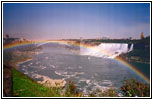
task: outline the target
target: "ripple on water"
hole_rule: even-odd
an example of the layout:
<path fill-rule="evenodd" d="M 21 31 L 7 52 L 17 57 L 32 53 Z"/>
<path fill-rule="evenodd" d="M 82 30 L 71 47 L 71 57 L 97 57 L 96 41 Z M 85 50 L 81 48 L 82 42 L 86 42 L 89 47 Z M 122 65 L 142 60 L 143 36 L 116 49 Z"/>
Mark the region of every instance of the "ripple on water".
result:
<path fill-rule="evenodd" d="M 89 84 L 91 80 L 86 80 L 86 84 Z"/>
<path fill-rule="evenodd" d="M 110 88 L 111 87 L 99 85 L 98 82 L 95 82 L 94 85 L 96 86 L 93 86 L 92 91 L 96 91 L 97 89 L 102 91 L 102 92 Z"/>
<path fill-rule="evenodd" d="M 45 57 L 45 59 L 48 59 L 48 57 Z"/>
<path fill-rule="evenodd" d="M 41 66 L 37 67 L 39 66 L 30 66 L 28 67 L 35 68 L 39 68 Z"/>
<path fill-rule="evenodd" d="M 79 69 L 84 68 L 82 66 L 78 66 Z"/>
<path fill-rule="evenodd" d="M 68 67 L 65 69 L 74 69 L 74 67 Z"/>
<path fill-rule="evenodd" d="M 104 85 L 112 86 L 112 82 L 109 80 L 103 80 L 102 83 Z"/>
<path fill-rule="evenodd" d="M 36 62 L 37 65 L 41 63 L 40 62 Z"/>
<path fill-rule="evenodd" d="M 42 67 L 41 69 L 46 69 L 46 67 Z"/>
<path fill-rule="evenodd" d="M 25 68 L 27 66 L 23 65 L 22 64 L 22 68 Z"/>
<path fill-rule="evenodd" d="M 51 66 L 50 67 L 55 68 L 57 67 L 53 65 L 49 65 Z"/>
<path fill-rule="evenodd" d="M 27 71 L 25 72 L 24 73 L 24 74 L 29 75 L 29 72 Z"/>
<path fill-rule="evenodd" d="M 33 63 L 32 62 L 27 65 L 30 66 L 33 64 Z"/>
<path fill-rule="evenodd" d="M 79 87 L 82 87 L 83 85 L 83 88 L 79 88 L 79 90 L 85 93 L 85 94 L 93 91 L 96 91 L 97 89 L 103 91 L 110 88 L 112 86 L 112 82 L 110 80 L 106 80 L 100 81 L 92 80 L 83 78 L 77 81 L 79 82 L 77 83 Z"/>
<path fill-rule="evenodd" d="M 77 75 L 81 75 L 86 73 L 82 72 L 69 72 L 61 70 L 59 71 L 55 71 L 55 75 L 56 74 L 60 76 L 62 76 L 66 79 L 68 79 L 74 77 L 76 78 Z M 79 77 L 78 76 L 78 78 L 79 78 Z"/>

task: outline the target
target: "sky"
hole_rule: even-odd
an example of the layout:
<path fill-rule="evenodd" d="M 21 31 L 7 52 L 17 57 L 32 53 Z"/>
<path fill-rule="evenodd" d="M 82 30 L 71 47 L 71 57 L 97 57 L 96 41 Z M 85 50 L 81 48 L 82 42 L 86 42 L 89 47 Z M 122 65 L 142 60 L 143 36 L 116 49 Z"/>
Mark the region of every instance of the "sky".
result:
<path fill-rule="evenodd" d="M 144 32 L 145 37 L 150 35 L 150 4 L 148 3 L 3 3 L 3 34 L 7 34 L 11 37 L 22 37 L 27 39 L 36 40 L 60 39 L 68 39 L 73 38 L 73 39 L 82 37 L 83 38 L 100 38 L 104 37 L 113 38 L 128 38 L 130 37 L 135 38 L 139 38 L 141 34 L 139 33 Z"/>

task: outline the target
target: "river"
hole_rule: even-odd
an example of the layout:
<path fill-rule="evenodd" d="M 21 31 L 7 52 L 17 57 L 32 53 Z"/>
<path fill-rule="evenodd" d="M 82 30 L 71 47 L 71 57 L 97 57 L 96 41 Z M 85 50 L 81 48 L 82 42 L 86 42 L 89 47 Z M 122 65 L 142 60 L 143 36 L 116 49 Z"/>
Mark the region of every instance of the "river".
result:
<path fill-rule="evenodd" d="M 47 76 L 53 79 L 63 79 L 67 81 L 68 84 L 68 80 L 72 80 L 75 84 L 77 87 L 78 91 L 86 92 L 89 91 L 93 91 L 97 89 L 101 89 L 101 90 L 114 86 L 115 88 L 119 88 L 122 84 L 122 80 L 126 79 L 133 78 L 139 81 L 143 81 L 144 83 L 144 80 L 134 72 L 131 70 L 126 66 L 120 62 L 116 60 L 108 58 L 97 57 L 85 55 L 80 55 L 79 47 L 66 45 L 62 45 L 54 43 L 49 43 L 42 46 L 43 50 L 37 51 L 39 53 L 34 56 L 32 60 L 20 64 L 18 70 L 25 74 L 26 74 L 35 80 L 39 81 L 43 80 L 43 79 L 39 77 L 39 78 L 35 76 L 38 75 Z M 149 78 L 150 74 L 150 69 L 149 64 L 144 64 L 130 62 L 132 64 Z"/>

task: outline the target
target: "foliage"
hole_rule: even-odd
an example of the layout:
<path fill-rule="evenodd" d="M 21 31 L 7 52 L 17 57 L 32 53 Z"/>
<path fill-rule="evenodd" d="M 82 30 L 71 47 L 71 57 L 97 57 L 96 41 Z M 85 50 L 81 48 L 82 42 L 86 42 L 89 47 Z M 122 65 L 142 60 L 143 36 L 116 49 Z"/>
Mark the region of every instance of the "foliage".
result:
<path fill-rule="evenodd" d="M 150 95 L 150 88 L 149 84 L 145 84 L 140 82 L 136 82 L 136 80 L 132 79 L 128 79 L 130 80 L 125 80 L 123 81 L 123 85 L 120 87 L 122 88 L 120 88 L 123 93 L 124 96 L 128 97 L 132 97 L 136 96 L 141 97 L 149 97 Z"/>
<path fill-rule="evenodd" d="M 69 97 L 70 96 L 75 97 L 79 97 L 83 96 L 83 94 L 78 92 L 76 89 L 77 89 L 77 88 L 73 82 L 69 80 L 68 85 L 66 88 L 66 90 L 64 96 L 68 96 Z"/>
<path fill-rule="evenodd" d="M 106 90 L 99 95 L 99 96 L 104 97 L 117 97 L 118 95 L 116 94 L 118 94 L 116 90 L 116 88 L 115 90 L 112 86 L 112 88 Z"/>
<path fill-rule="evenodd" d="M 117 97 L 118 95 L 116 94 L 118 94 L 116 89 L 113 87 L 110 88 L 103 91 L 99 89 L 96 90 L 89 94 L 89 97 Z"/>

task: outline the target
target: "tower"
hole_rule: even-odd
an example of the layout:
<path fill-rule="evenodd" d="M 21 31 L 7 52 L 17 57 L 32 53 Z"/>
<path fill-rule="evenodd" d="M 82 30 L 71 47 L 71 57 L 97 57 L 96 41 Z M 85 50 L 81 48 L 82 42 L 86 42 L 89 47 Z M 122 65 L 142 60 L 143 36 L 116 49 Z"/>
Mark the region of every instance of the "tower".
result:
<path fill-rule="evenodd" d="M 144 34 L 145 33 L 141 32 L 140 39 L 144 39 Z"/>

